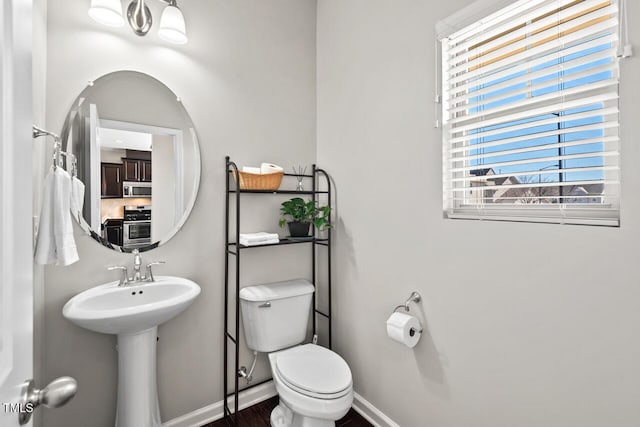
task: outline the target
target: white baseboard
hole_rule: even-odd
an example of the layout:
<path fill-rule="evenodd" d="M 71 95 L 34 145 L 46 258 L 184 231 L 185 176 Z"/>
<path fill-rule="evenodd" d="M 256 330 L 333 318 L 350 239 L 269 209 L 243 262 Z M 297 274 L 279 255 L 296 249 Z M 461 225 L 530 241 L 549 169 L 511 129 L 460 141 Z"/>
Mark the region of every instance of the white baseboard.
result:
<path fill-rule="evenodd" d="M 356 392 L 354 393 L 353 409 L 374 426 L 377 427 L 400 427 L 400 426 L 369 402 Z"/>
<path fill-rule="evenodd" d="M 223 417 L 224 412 L 223 407 L 223 400 L 199 409 L 192 412 L 163 423 L 162 427 L 199 427 L 217 420 Z M 353 409 L 374 426 L 377 427 L 401 427 L 355 391 L 354 393 Z M 239 394 L 239 409 L 241 410 L 256 404 L 277 395 L 273 382 L 268 382 L 244 391 Z M 233 409 L 234 403 L 233 396 L 229 401 L 229 407 Z"/>
<path fill-rule="evenodd" d="M 217 402 L 166 422 L 161 425 L 164 427 L 200 427 L 206 424 L 222 418 L 224 414 L 223 401 Z M 273 381 L 268 382 L 244 391 L 239 394 L 239 409 L 241 410 L 277 395 Z M 234 397 L 229 398 L 229 407 L 234 408 Z"/>

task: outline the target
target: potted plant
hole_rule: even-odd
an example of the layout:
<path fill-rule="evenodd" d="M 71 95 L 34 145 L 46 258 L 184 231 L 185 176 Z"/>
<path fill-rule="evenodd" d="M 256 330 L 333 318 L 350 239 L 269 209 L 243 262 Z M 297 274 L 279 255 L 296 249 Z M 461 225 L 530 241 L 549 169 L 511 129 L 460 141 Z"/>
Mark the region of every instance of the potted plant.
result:
<path fill-rule="evenodd" d="M 313 200 L 306 201 L 301 198 L 295 197 L 282 203 L 281 209 L 280 227 L 284 227 L 287 223 L 291 237 L 308 237 L 311 223 L 320 231 L 331 227 L 330 218 L 331 208 L 327 206 L 318 207 Z"/>

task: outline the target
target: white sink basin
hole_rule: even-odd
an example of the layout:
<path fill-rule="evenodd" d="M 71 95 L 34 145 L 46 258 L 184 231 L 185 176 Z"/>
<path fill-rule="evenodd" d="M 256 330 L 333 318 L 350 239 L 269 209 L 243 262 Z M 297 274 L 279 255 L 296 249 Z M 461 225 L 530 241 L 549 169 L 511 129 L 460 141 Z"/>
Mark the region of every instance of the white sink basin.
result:
<path fill-rule="evenodd" d="M 155 276 L 155 282 L 143 282 L 139 284 L 119 286 L 117 281 L 98 286 L 87 290 L 75 296 L 68 301 L 63 308 L 64 317 L 81 327 L 97 332 L 109 334 L 130 334 L 149 329 L 171 319 L 187 308 L 200 293 L 200 287 L 193 281 L 183 278 L 167 276 Z"/>
<path fill-rule="evenodd" d="M 155 282 L 142 282 L 138 284 L 119 286 L 117 281 L 91 288 L 71 298 L 62 309 L 64 317 L 79 326 L 97 332 L 108 334 L 117 334 L 118 350 L 118 386 L 116 427 L 162 427 L 157 393 L 156 368 L 157 326 L 171 319 L 187 308 L 200 293 L 200 287 L 191 280 L 168 276 L 155 276 Z"/>

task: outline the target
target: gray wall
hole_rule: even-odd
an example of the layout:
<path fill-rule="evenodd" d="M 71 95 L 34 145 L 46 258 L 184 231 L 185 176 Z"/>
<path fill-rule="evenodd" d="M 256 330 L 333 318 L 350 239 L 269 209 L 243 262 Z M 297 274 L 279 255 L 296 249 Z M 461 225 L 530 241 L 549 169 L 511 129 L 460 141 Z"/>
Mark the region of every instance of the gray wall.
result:
<path fill-rule="evenodd" d="M 434 126 L 434 22 L 471 3 L 466 0 L 437 1 L 425 0 L 322 0 L 318 2 L 317 86 L 318 102 L 318 163 L 332 173 L 337 185 L 336 277 L 336 349 L 347 358 L 353 372 L 355 390 L 403 427 L 552 427 L 640 426 L 640 383 L 638 326 L 640 322 L 640 289 L 638 285 L 638 240 L 640 236 L 639 159 L 640 106 L 634 98 L 640 89 L 638 56 L 622 62 L 621 106 L 622 166 L 622 227 L 608 228 L 446 220 L 442 219 L 441 158 L 441 134 Z M 425 297 L 419 313 L 429 330 L 412 351 L 386 338 L 384 323 L 393 307 L 403 301 L 414 289 Z M 629 0 L 630 23 L 640 20 L 640 3 Z M 632 24 L 632 40 L 640 47 L 640 34 Z"/>
<path fill-rule="evenodd" d="M 259 165 L 261 161 L 273 162 L 289 168 L 295 164 L 311 164 L 315 159 L 315 68 L 316 2 L 311 0 L 227 1 L 193 0 L 182 4 L 191 41 L 178 48 L 159 41 L 155 28 L 145 39 L 135 36 L 128 28 L 112 29 L 97 24 L 87 16 L 88 1 L 70 0 L 62 7 L 48 8 L 47 127 L 59 130 L 73 101 L 89 81 L 114 70 L 127 69 L 145 72 L 162 81 L 181 98 L 197 129 L 203 165 L 198 201 L 184 228 L 168 244 L 144 255 L 145 261 L 167 260 L 157 273 L 189 277 L 200 284 L 203 292 L 191 308 L 160 328 L 158 354 L 159 393 L 162 419 L 167 420 L 222 400 L 222 365 L 224 186 L 224 154 L 228 154 L 241 165 Z M 116 278 L 104 267 L 116 264 L 131 264 L 132 259 L 99 246 L 75 228 L 81 261 L 69 267 L 47 267 L 44 300 L 46 326 L 42 339 L 47 353 L 41 385 L 60 375 L 73 375 L 79 382 L 79 394 L 66 407 L 42 412 L 46 427 L 78 426 L 89 421 L 95 427 L 113 426 L 115 411 L 116 364 L 115 337 L 88 332 L 67 322 L 60 313 L 66 300 L 83 290 Z M 247 255 L 243 284 L 308 275 L 307 255 L 292 247 L 280 251 Z M 279 200 L 272 198 L 248 200 L 243 218 L 245 231 L 280 231 L 277 225 Z M 163 3 L 148 2 L 157 23 Z M 265 362 L 261 360 L 258 380 L 268 375 Z M 285 273 L 282 260 L 295 266 Z M 243 363 L 251 362 L 243 347 Z"/>
<path fill-rule="evenodd" d="M 337 189 L 335 329 L 336 349 L 348 359 L 354 375 L 355 390 L 403 426 L 536 427 L 540 426 L 629 427 L 640 424 L 637 324 L 640 320 L 640 300 L 635 265 L 640 226 L 640 202 L 633 192 L 640 182 L 634 120 L 640 111 L 629 95 L 638 91 L 638 58 L 622 63 L 622 228 L 607 228 L 442 220 L 441 207 L 441 150 L 439 130 L 433 129 L 434 22 L 468 4 L 467 0 L 436 2 L 425 0 L 320 0 L 317 13 L 317 161 L 333 175 Z M 144 257 L 169 261 L 163 272 L 192 278 L 201 284 L 204 292 L 188 311 L 160 328 L 159 385 L 164 421 L 221 399 L 223 178 L 222 157 L 229 152 L 243 166 L 269 160 L 287 166 L 313 162 L 316 154 L 316 2 L 288 0 L 216 2 L 200 0 L 183 5 L 192 40 L 183 48 L 166 47 L 154 34 L 140 39 L 125 31 L 98 26 L 86 17 L 87 1 L 73 0 L 64 8 L 49 8 L 47 102 L 47 126 L 59 130 L 69 105 L 88 80 L 118 69 L 134 69 L 156 76 L 181 96 L 198 130 L 203 162 L 201 189 L 192 217 L 175 239 Z M 103 267 L 131 260 L 102 248 L 77 232 L 81 261 L 68 268 L 47 268 L 44 302 L 46 363 L 43 383 L 62 374 L 77 376 L 81 392 L 66 408 L 44 412 L 45 426 L 74 426 L 88 419 L 96 427 L 112 425 L 115 406 L 115 339 L 76 328 L 61 317 L 62 304 L 77 292 L 113 278 Z M 425 300 L 420 313 L 429 329 L 416 348 L 411 351 L 385 338 L 384 322 L 392 307 L 404 300 L 413 289 L 421 292 Z M 273 256 L 251 252 L 244 275 L 246 284 L 283 278 L 279 261 L 286 257 L 293 275 L 306 275 L 305 256 L 289 247 Z M 252 200 L 245 205 L 247 231 L 277 231 L 277 201 Z M 632 22 L 640 16 L 639 5 L 629 1 Z M 269 375 L 262 358 L 257 379 Z M 160 2 L 150 2 L 157 15 Z"/>

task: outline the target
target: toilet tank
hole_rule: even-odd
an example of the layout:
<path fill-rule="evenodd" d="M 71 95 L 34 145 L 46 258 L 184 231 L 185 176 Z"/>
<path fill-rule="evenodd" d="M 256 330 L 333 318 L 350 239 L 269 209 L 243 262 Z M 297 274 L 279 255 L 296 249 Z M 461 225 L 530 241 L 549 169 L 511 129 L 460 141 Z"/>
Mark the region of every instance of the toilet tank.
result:
<path fill-rule="evenodd" d="M 287 281 L 264 284 L 245 287 L 240 290 L 241 311 L 246 342 L 249 349 L 260 352 L 270 352 L 293 346 L 305 340 L 314 286 L 306 279 L 296 279 Z"/>

